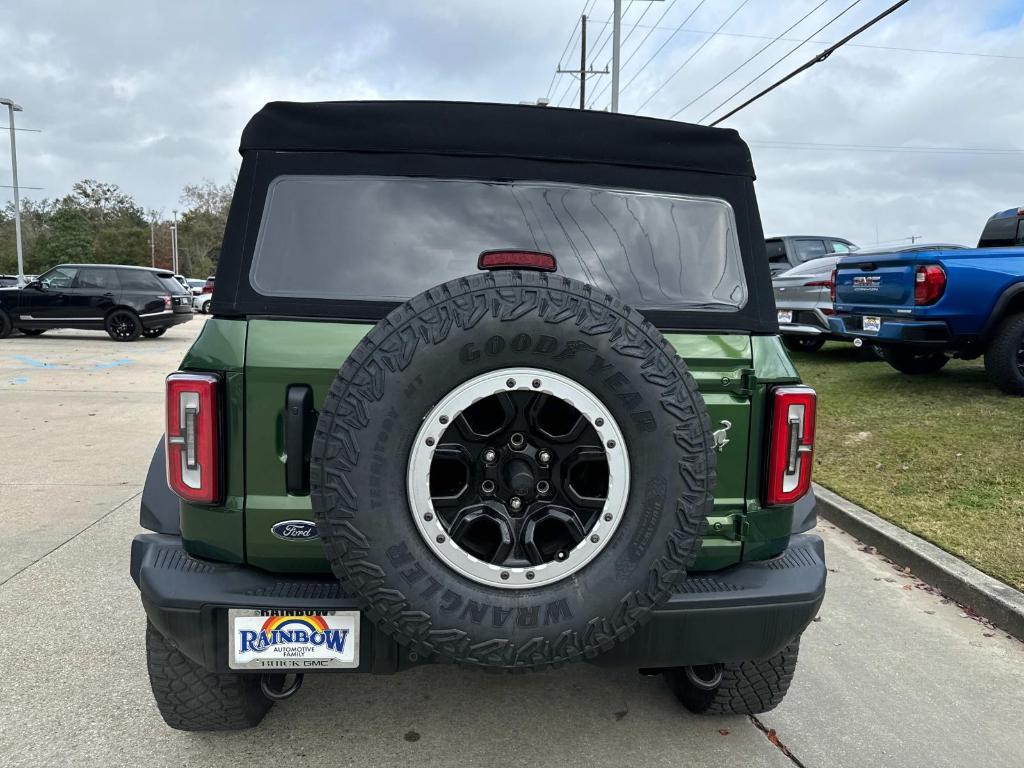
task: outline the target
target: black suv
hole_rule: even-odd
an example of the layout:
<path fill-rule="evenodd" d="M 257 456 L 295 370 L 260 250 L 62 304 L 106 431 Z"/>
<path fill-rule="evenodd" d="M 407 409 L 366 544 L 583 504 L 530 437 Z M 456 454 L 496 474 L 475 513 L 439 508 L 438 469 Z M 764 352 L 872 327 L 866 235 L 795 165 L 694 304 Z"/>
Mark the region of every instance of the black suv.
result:
<path fill-rule="evenodd" d="M 21 288 L 0 289 L 0 338 L 6 338 L 14 328 L 27 335 L 39 335 L 52 328 L 103 329 L 116 341 L 133 341 L 142 336 L 153 338 L 161 336 L 170 326 L 189 321 L 192 317 L 191 294 L 176 280 L 171 272 L 141 267 L 86 264 L 57 266 Z"/>

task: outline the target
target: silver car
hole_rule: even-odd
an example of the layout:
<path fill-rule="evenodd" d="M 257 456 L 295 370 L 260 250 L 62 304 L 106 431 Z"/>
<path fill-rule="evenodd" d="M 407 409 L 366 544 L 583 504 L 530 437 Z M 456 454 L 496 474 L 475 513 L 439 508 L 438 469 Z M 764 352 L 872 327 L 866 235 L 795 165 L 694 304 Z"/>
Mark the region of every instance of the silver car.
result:
<path fill-rule="evenodd" d="M 813 259 L 778 275 L 772 279 L 777 309 L 780 333 L 784 344 L 792 351 L 817 351 L 830 337 L 827 315 L 832 314 L 831 283 L 832 273 L 841 256 L 835 255 Z"/>
<path fill-rule="evenodd" d="M 833 304 L 831 295 L 832 273 L 843 254 L 815 258 L 774 277 L 772 281 L 778 314 L 779 327 L 783 342 L 792 351 L 817 351 L 829 338 L 835 338 L 830 333 L 827 316 L 833 313 Z M 962 245 L 939 243 L 920 244 L 859 250 L 857 256 L 938 250 L 964 249 Z"/>

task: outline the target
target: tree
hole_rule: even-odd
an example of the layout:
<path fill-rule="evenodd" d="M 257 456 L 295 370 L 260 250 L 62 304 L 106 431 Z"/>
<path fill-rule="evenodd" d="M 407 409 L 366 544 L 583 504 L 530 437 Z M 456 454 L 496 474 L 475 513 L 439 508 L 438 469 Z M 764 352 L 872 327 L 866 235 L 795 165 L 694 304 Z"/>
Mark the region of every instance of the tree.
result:
<path fill-rule="evenodd" d="M 215 271 L 219 258 L 229 209 L 235 183 L 220 185 L 208 179 L 199 184 L 185 186 L 180 200 L 185 206 L 178 228 L 179 269 L 186 274 L 201 277 Z"/>

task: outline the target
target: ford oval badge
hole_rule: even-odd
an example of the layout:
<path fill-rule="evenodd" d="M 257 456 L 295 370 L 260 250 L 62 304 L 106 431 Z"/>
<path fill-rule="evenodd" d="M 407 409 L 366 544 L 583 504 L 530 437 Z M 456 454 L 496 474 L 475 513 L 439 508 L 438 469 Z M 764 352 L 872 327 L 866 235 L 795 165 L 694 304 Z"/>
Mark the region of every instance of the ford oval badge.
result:
<path fill-rule="evenodd" d="M 271 527 L 271 531 L 274 536 L 287 541 L 312 540 L 316 540 L 319 538 L 316 524 L 312 522 L 304 520 L 289 520 L 276 523 Z"/>

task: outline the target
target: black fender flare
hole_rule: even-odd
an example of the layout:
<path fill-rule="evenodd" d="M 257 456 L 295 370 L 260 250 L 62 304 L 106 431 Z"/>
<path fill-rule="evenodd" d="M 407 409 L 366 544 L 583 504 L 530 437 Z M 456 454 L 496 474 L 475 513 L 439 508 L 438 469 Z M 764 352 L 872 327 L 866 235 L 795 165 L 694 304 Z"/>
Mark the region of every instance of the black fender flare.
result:
<path fill-rule="evenodd" d="M 176 535 L 180 535 L 180 518 L 179 499 L 168 487 L 166 479 L 166 464 L 164 439 L 162 435 L 160 440 L 154 451 L 147 474 L 140 505 L 140 523 L 142 527 L 157 533 Z"/>
<path fill-rule="evenodd" d="M 995 327 L 1004 316 L 1006 309 L 1013 300 L 1024 295 L 1024 278 L 1007 287 L 1000 295 L 989 315 L 981 334 L 983 340 L 987 341 Z"/>

